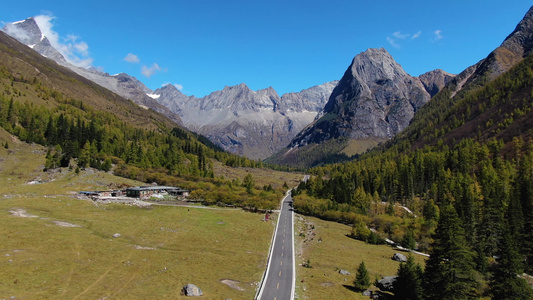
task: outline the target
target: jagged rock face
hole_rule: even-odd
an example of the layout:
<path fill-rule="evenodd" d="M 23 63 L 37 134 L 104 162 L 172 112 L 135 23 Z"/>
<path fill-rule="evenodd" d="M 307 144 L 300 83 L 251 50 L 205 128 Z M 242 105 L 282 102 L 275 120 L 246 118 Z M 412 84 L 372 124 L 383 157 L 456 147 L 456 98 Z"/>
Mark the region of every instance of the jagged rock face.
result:
<path fill-rule="evenodd" d="M 228 151 L 246 156 L 255 159 L 263 159 L 285 147 L 300 130 L 312 122 L 325 103 L 336 83 L 331 82 L 304 90 L 299 93 L 284 94 L 281 98 L 274 89 L 270 88 L 254 91 L 244 84 L 233 86 L 227 86 L 222 90 L 214 92 L 204 98 L 198 98 L 185 95 L 171 85 L 167 85 L 153 92 L 159 102 L 178 114 L 189 129 L 204 135 Z"/>
<path fill-rule="evenodd" d="M 281 111 L 304 111 L 321 112 L 323 109 L 333 90 L 339 81 L 328 82 L 321 85 L 312 87 L 298 92 L 284 94 L 280 103 L 277 109 Z"/>
<path fill-rule="evenodd" d="M 426 90 L 430 95 L 432 97 L 445 87 L 456 75 L 451 74 L 439 69 L 425 73 L 419 76 L 419 78 L 423 84 Z"/>
<path fill-rule="evenodd" d="M 356 56 L 348 69 L 332 93 L 324 109 L 324 116 L 300 133 L 290 145 L 292 147 L 300 147 L 313 143 L 317 143 L 334 138 L 366 139 L 377 138 L 390 138 L 407 127 L 415 112 L 419 108 L 429 100 L 430 96 L 419 79 L 408 74 L 394 60 L 386 50 L 382 49 L 370 49 Z"/>
<path fill-rule="evenodd" d="M 131 100 L 138 104 L 167 116 L 171 120 L 178 125 L 182 126 L 183 124 L 181 120 L 177 114 L 173 113 L 167 108 L 148 96 L 152 91 L 135 78 L 123 73 L 113 76 L 107 73 L 101 72 L 93 68 L 83 68 L 75 66 L 69 63 L 58 50 L 51 45 L 47 37 L 44 36 L 38 25 L 33 18 L 29 18 L 23 21 L 11 23 L 4 26 L 3 31 L 15 38 L 24 44 L 32 48 L 40 54 L 55 61 L 59 64 L 65 66 L 78 74 L 123 97 Z"/>

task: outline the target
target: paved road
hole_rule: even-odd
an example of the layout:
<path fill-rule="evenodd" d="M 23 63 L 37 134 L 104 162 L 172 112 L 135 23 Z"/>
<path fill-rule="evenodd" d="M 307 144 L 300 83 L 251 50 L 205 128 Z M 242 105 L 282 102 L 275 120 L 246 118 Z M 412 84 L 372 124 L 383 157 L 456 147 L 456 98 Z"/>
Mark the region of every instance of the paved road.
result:
<path fill-rule="evenodd" d="M 257 299 L 262 300 L 294 300 L 294 294 L 295 283 L 294 254 L 293 214 L 292 203 L 292 198 L 289 193 L 284 199 L 282 203 L 282 208 L 279 217 L 276 231 L 270 255 L 265 277 L 259 293 Z"/>

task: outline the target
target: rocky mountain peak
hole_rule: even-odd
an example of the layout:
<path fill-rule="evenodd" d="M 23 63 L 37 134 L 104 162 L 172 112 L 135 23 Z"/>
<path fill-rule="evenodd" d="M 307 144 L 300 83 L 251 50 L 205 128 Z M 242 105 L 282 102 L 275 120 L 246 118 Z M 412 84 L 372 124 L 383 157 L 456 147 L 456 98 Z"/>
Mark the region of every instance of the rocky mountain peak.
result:
<path fill-rule="evenodd" d="M 40 42 L 44 37 L 37 23 L 33 17 L 30 17 L 25 20 L 6 24 L 2 30 L 22 43 L 28 45 L 34 45 Z"/>
<path fill-rule="evenodd" d="M 408 75 L 384 48 L 380 49 L 370 49 L 357 55 L 333 91 L 324 109 L 324 115 L 301 132 L 291 143 L 288 147 L 295 148 L 300 148 L 310 144 L 318 144 L 331 139 L 345 138 L 355 140 L 374 140 L 390 138 L 407 127 L 415 112 L 431 98 L 420 79 Z"/>
<path fill-rule="evenodd" d="M 437 94 L 440 90 L 444 88 L 444 86 L 450 82 L 456 75 L 448 73 L 440 69 L 435 69 L 437 70 L 430 71 L 419 76 L 419 78 L 424 86 L 426 90 L 430 95 L 432 97 Z"/>
<path fill-rule="evenodd" d="M 357 77 L 363 81 L 368 82 L 386 79 L 393 79 L 397 77 L 403 77 L 408 75 L 384 48 L 376 49 L 370 48 L 355 57 L 352 62 L 351 69 L 352 75 Z"/>
<path fill-rule="evenodd" d="M 67 63 L 67 62 L 63 55 L 52 46 L 49 40 L 42 32 L 34 18 L 30 17 L 25 20 L 6 24 L 2 30 L 22 43 L 29 46 L 42 55 L 64 65 Z"/>

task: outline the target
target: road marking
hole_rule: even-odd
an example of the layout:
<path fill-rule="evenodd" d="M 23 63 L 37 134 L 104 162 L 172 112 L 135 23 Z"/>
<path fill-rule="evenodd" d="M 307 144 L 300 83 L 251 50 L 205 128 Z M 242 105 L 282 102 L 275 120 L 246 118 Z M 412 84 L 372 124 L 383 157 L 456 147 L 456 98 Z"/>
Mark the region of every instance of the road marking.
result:
<path fill-rule="evenodd" d="M 277 289 L 279 289 L 279 281 L 277 284 Z"/>
<path fill-rule="evenodd" d="M 282 258 L 283 256 L 283 251 L 281 254 Z"/>
<path fill-rule="evenodd" d="M 281 261 L 280 263 L 281 267 L 283 265 L 283 261 Z"/>
<path fill-rule="evenodd" d="M 279 277 L 281 277 L 281 269 L 279 272 Z"/>

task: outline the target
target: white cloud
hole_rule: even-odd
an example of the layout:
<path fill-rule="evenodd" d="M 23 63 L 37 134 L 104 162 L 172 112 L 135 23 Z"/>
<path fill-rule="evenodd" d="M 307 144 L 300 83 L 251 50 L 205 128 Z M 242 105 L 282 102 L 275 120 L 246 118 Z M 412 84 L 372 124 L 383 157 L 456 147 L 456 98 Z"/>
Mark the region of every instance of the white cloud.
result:
<path fill-rule="evenodd" d="M 23 43 L 28 44 L 30 39 L 30 38 L 24 30 L 19 29 L 15 26 L 14 26 L 10 23 L 5 25 L 5 32 L 9 34 L 9 35 L 22 42 Z"/>
<path fill-rule="evenodd" d="M 401 48 L 401 46 L 395 41 L 396 40 L 390 37 L 388 37 L 386 38 L 390 45 L 396 48 Z"/>
<path fill-rule="evenodd" d="M 55 17 L 52 15 L 45 15 L 47 14 L 35 16 L 34 18 L 42 33 L 49 41 L 53 47 L 57 49 L 65 58 L 71 64 L 81 67 L 87 67 L 92 66 L 93 60 L 89 55 L 89 47 L 87 43 L 83 41 L 78 41 L 80 37 L 73 35 L 68 35 L 62 39 L 53 29 Z"/>
<path fill-rule="evenodd" d="M 157 72 L 162 70 L 160 66 L 156 63 L 153 63 L 151 67 L 143 66 L 142 65 L 141 72 L 145 77 L 149 78 Z"/>
<path fill-rule="evenodd" d="M 413 34 L 409 33 L 402 33 L 401 31 L 397 31 L 391 34 L 393 35 L 386 38 L 390 45 L 396 48 L 401 48 L 401 46 L 399 42 L 400 41 L 414 40 L 418 38 L 422 33 L 423 32 L 419 31 Z"/>
<path fill-rule="evenodd" d="M 398 31 L 393 33 L 393 36 L 399 39 L 405 39 L 407 38 L 412 35 L 410 34 L 404 34 L 400 32 L 402 31 Z"/>
<path fill-rule="evenodd" d="M 123 60 L 130 63 L 139 63 L 140 61 L 140 60 L 137 55 L 130 53 L 129 52 Z"/>
<path fill-rule="evenodd" d="M 434 41 L 437 41 L 443 39 L 442 30 L 438 30 L 434 31 Z"/>

